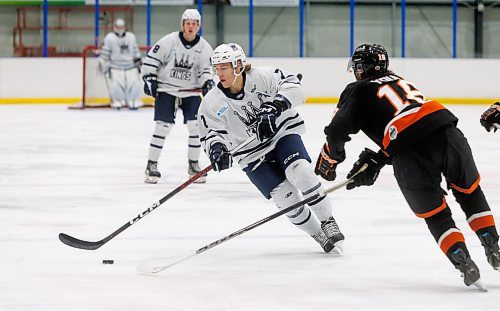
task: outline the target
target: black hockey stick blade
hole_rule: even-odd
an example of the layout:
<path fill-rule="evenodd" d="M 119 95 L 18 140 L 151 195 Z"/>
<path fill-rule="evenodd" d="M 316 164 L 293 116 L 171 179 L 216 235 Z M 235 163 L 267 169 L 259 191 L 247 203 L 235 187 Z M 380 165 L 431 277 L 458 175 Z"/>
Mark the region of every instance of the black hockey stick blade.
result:
<path fill-rule="evenodd" d="M 95 250 L 99 248 L 105 244 L 105 241 L 103 240 L 95 242 L 81 240 L 68 235 L 64 233 L 60 233 L 59 236 L 59 240 L 63 243 L 69 246 L 76 248 L 90 250 Z"/>

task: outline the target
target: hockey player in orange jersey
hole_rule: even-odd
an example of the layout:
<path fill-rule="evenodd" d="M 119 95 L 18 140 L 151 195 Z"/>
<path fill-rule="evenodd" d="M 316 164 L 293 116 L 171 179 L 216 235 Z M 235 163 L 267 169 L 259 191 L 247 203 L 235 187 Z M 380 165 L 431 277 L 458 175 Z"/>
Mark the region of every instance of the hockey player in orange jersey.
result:
<path fill-rule="evenodd" d="M 500 270 L 500 253 L 498 243 L 499 238 L 492 213 L 479 184 L 480 179 L 469 144 L 460 130 L 456 127 L 458 120 L 450 111 L 438 102 L 426 100 L 423 94 L 409 81 L 388 70 L 389 60 L 387 52 L 380 44 L 363 44 L 356 49 L 351 58 L 349 67 L 353 72 L 357 81 L 347 85 L 341 96 L 331 123 L 325 128 L 326 142 L 318 158 L 315 172 L 330 181 L 334 179 L 336 166 L 345 159 L 344 144 L 351 139 L 349 135 L 362 131 L 381 148 L 377 153 L 365 148 L 347 177 L 352 177 L 364 164 L 368 164 L 368 168 L 354 178 L 348 189 L 364 185 L 373 185 L 382 167 L 387 164 L 392 164 L 397 182 L 412 211 L 426 222 L 429 229 L 442 251 L 461 273 L 467 286 L 474 285 L 483 290 L 487 289 L 481 281 L 478 267 L 471 258 L 462 233 L 456 226 L 445 198 L 446 193 L 440 186 L 443 175 L 456 200 L 460 205 L 472 230 L 476 233 L 485 251 L 488 262 L 496 270 Z"/>

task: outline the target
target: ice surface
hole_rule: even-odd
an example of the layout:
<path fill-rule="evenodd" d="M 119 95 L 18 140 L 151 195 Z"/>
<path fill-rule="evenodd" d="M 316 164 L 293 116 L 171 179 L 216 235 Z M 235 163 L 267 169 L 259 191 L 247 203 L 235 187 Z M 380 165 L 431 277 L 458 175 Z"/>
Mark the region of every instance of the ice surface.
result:
<path fill-rule="evenodd" d="M 149 142 L 153 127 L 151 108 L 134 111 L 88 110 L 82 111 L 68 110 L 62 106 L 0 106 L 0 214 L 0 310 L 261 310 L 467 310 L 497 310 L 500 303 L 500 273 L 493 271 L 487 263 L 479 242 L 466 223 L 464 215 L 452 197 L 448 197 L 457 225 L 462 229 L 472 255 L 482 273 L 482 279 L 489 289 L 488 293 L 465 287 L 459 275 L 438 248 L 423 221 L 414 216 L 399 192 L 390 167 L 385 168 L 375 185 L 350 191 L 340 190 L 329 196 L 338 222 L 346 237 L 344 256 L 338 257 L 324 254 L 314 240 L 291 225 L 285 217 L 273 221 L 152 277 L 140 275 L 135 270 L 140 263 L 158 260 L 169 263 L 276 211 L 273 205 L 262 197 L 239 168 L 209 174 L 207 183 L 191 185 L 97 251 L 74 249 L 62 244 L 57 237 L 61 231 L 88 241 L 100 240 L 146 209 L 153 203 L 187 180 L 187 129 L 179 123 L 167 139 L 159 164 L 163 177 L 158 185 L 143 184 Z M 478 123 L 479 116 L 486 106 L 450 106 L 461 120 L 459 124 L 472 146 L 482 178 L 482 186 L 498 221 L 500 217 L 500 133 L 487 133 Z M 299 109 L 306 120 L 308 131 L 303 139 L 314 161 L 324 140 L 322 129 L 328 122 L 333 109 L 331 105 L 307 105 Z M 342 180 L 365 145 L 375 147 L 362 133 L 347 145 L 348 158 L 338 169 L 338 179 Z M 114 259 L 114 265 L 102 265 L 102 259 Z M 209 163 L 203 156 L 202 167 Z"/>

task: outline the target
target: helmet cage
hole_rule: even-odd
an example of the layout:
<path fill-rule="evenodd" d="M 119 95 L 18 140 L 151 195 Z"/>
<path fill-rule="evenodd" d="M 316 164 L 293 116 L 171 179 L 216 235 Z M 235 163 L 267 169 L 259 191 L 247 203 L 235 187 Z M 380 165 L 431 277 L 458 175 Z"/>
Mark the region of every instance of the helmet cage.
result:
<path fill-rule="evenodd" d="M 388 68 L 389 62 L 388 54 L 384 47 L 380 45 L 376 44 L 364 44 L 358 47 L 357 47 L 350 60 L 348 66 L 348 70 L 353 70 L 355 75 L 359 79 L 363 79 L 367 77 L 375 75 L 379 73 L 386 72 Z"/>

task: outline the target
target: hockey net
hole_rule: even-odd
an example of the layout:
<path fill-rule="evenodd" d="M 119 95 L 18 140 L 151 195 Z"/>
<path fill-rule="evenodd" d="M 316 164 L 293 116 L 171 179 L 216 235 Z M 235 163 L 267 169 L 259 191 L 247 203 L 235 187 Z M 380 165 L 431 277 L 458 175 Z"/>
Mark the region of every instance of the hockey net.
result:
<path fill-rule="evenodd" d="M 72 109 L 97 108 L 109 108 L 111 103 L 108 87 L 108 81 L 99 70 L 99 49 L 97 49 L 93 46 L 86 46 L 82 53 L 82 89 L 81 102 L 77 104 L 68 107 Z M 152 107 L 154 104 L 154 99 L 145 95 L 143 92 L 141 82 L 141 98 L 145 107 Z M 140 46 L 140 50 L 143 57 L 145 56 L 149 48 L 145 46 Z"/>

